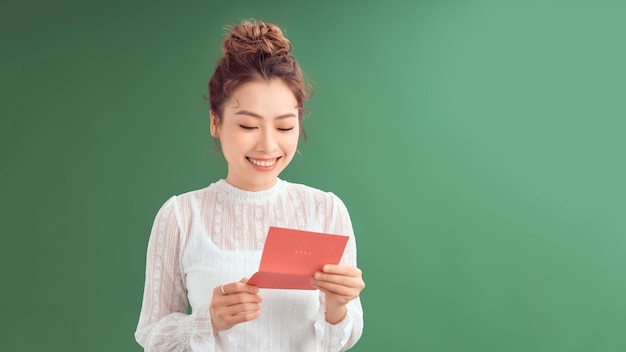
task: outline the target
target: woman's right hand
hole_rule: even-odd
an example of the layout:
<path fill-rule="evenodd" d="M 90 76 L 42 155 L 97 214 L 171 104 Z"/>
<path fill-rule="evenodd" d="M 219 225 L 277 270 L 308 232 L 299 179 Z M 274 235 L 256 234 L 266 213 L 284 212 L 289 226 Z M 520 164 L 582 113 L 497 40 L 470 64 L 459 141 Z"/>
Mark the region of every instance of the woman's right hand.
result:
<path fill-rule="evenodd" d="M 260 313 L 262 299 L 258 292 L 258 288 L 247 284 L 248 279 L 244 278 L 240 281 L 217 286 L 213 291 L 213 296 L 210 307 L 211 321 L 214 333 L 229 329 L 237 324 L 253 320 L 259 317 Z"/>

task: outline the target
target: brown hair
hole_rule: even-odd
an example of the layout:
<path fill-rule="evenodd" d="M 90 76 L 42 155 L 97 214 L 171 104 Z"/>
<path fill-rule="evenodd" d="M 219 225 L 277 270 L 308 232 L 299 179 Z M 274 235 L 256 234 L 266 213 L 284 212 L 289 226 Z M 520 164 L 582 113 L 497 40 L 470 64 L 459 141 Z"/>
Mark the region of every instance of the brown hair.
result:
<path fill-rule="evenodd" d="M 310 96 L 310 85 L 305 82 L 300 68 L 295 59 L 290 53 L 292 47 L 291 43 L 283 34 L 279 27 L 273 24 L 265 23 L 261 21 L 246 21 L 231 27 L 222 45 L 222 56 L 218 61 L 214 72 L 208 84 L 210 108 L 215 117 L 221 122 L 224 103 L 230 98 L 233 91 L 243 84 L 252 81 L 262 79 L 268 81 L 274 78 L 279 78 L 291 89 L 297 101 L 299 113 L 299 122 L 303 120 L 304 103 Z M 300 130 L 304 133 L 302 126 Z"/>

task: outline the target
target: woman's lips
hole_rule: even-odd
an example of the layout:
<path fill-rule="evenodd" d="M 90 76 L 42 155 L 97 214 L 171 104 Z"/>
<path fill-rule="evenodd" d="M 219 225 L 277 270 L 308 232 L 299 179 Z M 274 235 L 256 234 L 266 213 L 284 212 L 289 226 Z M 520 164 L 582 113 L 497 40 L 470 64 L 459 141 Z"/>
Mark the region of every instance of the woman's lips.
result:
<path fill-rule="evenodd" d="M 252 165 L 255 169 L 265 171 L 273 170 L 280 158 L 281 157 L 269 159 L 257 159 L 249 157 L 245 157 Z"/>

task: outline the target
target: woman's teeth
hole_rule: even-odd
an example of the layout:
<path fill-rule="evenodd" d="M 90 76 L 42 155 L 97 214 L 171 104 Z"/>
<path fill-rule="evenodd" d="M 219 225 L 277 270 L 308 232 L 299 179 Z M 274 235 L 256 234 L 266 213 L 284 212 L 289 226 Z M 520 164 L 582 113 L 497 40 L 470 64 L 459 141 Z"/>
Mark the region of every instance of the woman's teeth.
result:
<path fill-rule="evenodd" d="M 254 164 L 258 166 L 265 167 L 269 167 L 275 164 L 277 160 L 278 159 L 266 160 L 258 160 L 250 158 L 248 158 L 249 161 Z"/>

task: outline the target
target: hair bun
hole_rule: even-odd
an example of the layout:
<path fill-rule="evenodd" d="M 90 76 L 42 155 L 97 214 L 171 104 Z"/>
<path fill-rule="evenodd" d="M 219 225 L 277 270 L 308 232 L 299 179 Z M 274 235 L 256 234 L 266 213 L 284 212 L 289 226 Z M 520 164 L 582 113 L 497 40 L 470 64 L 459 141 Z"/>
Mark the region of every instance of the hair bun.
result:
<path fill-rule="evenodd" d="M 292 47 L 290 42 L 283 34 L 278 26 L 271 24 L 267 24 L 261 21 L 243 21 L 241 24 L 230 27 L 230 33 L 223 42 L 222 51 L 223 55 L 260 54 L 273 55 L 289 55 Z"/>

